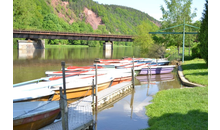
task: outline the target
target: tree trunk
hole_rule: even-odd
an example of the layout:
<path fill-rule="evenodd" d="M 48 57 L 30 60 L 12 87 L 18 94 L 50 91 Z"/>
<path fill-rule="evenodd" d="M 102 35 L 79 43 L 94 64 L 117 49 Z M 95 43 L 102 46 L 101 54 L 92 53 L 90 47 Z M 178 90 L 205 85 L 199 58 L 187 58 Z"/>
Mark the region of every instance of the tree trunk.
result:
<path fill-rule="evenodd" d="M 180 54 L 179 49 L 179 45 L 177 46 L 178 54 L 179 55 Z"/>

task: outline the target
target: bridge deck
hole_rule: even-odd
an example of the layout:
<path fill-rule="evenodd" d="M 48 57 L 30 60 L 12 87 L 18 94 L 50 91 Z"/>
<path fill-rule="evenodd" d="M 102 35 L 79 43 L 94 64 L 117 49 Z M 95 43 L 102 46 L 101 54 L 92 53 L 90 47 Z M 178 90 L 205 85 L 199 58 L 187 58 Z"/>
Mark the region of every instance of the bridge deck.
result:
<path fill-rule="evenodd" d="M 123 41 L 132 42 L 134 36 L 128 35 L 115 35 L 103 34 L 99 34 L 81 33 L 76 33 L 64 32 L 60 32 L 42 31 L 33 31 L 17 30 L 13 30 L 13 38 L 21 38 L 38 39 L 42 38 L 47 39 L 60 39 L 77 40 L 93 40 L 110 41 Z"/>

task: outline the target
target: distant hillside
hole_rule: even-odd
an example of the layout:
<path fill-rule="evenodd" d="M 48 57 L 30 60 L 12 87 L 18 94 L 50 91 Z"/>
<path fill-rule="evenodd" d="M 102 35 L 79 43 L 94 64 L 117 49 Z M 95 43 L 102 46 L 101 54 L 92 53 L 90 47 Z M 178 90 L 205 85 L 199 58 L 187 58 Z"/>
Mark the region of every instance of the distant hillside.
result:
<path fill-rule="evenodd" d="M 136 34 L 135 27 L 141 23 L 143 21 L 147 20 L 151 21 L 157 26 L 161 26 L 161 23 L 157 20 L 147 14 L 135 9 L 123 6 L 112 5 L 108 5 L 98 4 L 98 3 L 91 0 L 72 0 L 74 1 L 70 2 L 70 9 L 71 7 L 74 11 L 76 15 L 81 16 L 81 18 L 84 16 L 83 11 L 84 7 L 85 7 L 94 12 L 97 16 L 101 17 L 101 23 L 103 23 L 106 27 L 109 32 L 115 34 Z M 86 16 L 85 19 L 87 19 Z"/>
<path fill-rule="evenodd" d="M 64 31 L 85 33 L 94 33 L 115 34 L 119 34 L 136 35 L 136 26 L 140 24 L 143 21 L 151 21 L 153 26 L 161 26 L 160 22 L 155 19 L 147 14 L 132 8 L 122 6 L 112 5 L 106 5 L 100 4 L 91 0 L 13 0 L 13 29 L 32 30 Z M 88 44 L 77 41 L 65 41 L 68 42 L 62 44 Z M 56 44 L 59 43 L 59 40 L 51 40 L 48 42 Z"/>

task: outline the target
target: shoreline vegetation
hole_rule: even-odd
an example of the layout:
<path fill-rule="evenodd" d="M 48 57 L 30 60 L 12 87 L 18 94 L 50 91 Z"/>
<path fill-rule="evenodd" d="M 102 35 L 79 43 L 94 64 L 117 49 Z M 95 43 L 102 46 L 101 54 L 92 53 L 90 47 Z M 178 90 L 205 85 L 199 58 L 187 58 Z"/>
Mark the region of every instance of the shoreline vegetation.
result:
<path fill-rule="evenodd" d="M 208 129 L 208 66 L 203 59 L 195 59 L 186 61 L 181 65 L 182 67 L 184 76 L 191 82 L 201 84 L 206 86 L 204 87 L 185 87 L 181 89 L 176 89 L 164 90 L 157 93 L 154 97 L 151 104 L 146 107 L 146 115 L 150 118 L 148 122 L 150 127 L 146 130 L 175 129 Z"/>
<path fill-rule="evenodd" d="M 57 45 L 45 44 L 45 48 L 86 48 L 91 46 L 88 45 Z M 133 46 L 119 45 L 113 45 L 113 47 L 133 47 Z M 13 49 L 16 49 L 17 47 L 17 45 L 13 44 Z M 100 47 L 104 47 L 102 46 L 97 46 Z"/>

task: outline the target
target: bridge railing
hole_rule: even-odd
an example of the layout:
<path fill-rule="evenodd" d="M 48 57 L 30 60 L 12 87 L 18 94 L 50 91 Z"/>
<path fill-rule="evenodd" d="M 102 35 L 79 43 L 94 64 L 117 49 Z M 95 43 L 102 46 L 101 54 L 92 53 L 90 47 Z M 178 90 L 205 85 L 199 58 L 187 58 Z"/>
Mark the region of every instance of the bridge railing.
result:
<path fill-rule="evenodd" d="M 50 31 L 40 31 L 24 30 L 13 30 L 13 33 L 28 34 L 38 34 L 53 35 L 67 35 L 82 36 L 88 36 L 103 37 L 112 37 L 117 38 L 115 37 L 120 38 L 132 38 L 135 36 L 129 35 L 120 35 L 104 34 L 88 33 L 80 33 L 70 32 L 66 32 Z"/>

